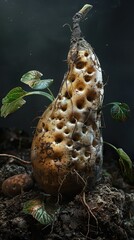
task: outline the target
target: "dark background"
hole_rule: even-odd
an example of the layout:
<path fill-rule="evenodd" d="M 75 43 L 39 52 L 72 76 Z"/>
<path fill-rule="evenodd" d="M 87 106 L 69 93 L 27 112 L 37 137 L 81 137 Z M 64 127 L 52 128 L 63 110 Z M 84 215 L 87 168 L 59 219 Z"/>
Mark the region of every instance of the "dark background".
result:
<path fill-rule="evenodd" d="M 111 119 L 109 108 L 104 109 L 103 135 L 105 140 L 123 148 L 134 158 L 134 128 L 133 124 L 134 120 L 134 105 L 133 101 L 134 95 L 134 8 L 134 0 L 92 0 L 88 1 L 74 0 L 29 0 L 25 1 L 17 0 L 0 0 L 0 102 L 10 89 L 19 86 L 24 87 L 25 90 L 30 90 L 19 81 L 22 75 L 28 71 L 34 69 L 43 73 L 45 78 L 54 78 L 54 83 L 51 88 L 55 96 L 58 92 L 63 76 L 67 69 L 66 60 L 70 42 L 70 31 L 68 26 L 62 27 L 66 23 L 71 24 L 71 18 L 85 3 L 89 3 L 94 6 L 89 15 L 87 20 L 82 23 L 82 30 L 86 39 L 93 47 L 101 63 L 106 84 L 105 89 L 105 100 L 104 104 L 114 101 L 119 101 L 129 103 L 131 110 L 131 117 L 126 123 L 117 123 Z M 5 119 L 0 118 L 0 127 L 16 127 L 28 131 L 32 135 L 37 122 L 36 118 L 41 115 L 46 106 L 49 104 L 49 101 L 41 96 L 32 96 L 26 98 L 27 104 L 21 109 Z"/>

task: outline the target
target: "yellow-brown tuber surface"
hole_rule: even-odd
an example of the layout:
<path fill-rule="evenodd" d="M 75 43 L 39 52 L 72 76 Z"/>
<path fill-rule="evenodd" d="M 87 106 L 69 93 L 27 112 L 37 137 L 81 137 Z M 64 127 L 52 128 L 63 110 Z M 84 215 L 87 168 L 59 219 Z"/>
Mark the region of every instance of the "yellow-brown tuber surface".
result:
<path fill-rule="evenodd" d="M 57 97 L 44 113 L 41 118 L 37 126 L 36 132 L 33 140 L 31 156 L 32 160 L 34 178 L 35 178 L 38 184 L 44 191 L 53 195 L 60 193 L 70 195 L 74 195 L 80 192 L 86 186 L 92 187 L 93 182 L 97 180 L 101 170 L 102 160 L 102 139 L 100 130 L 101 124 L 101 109 L 104 93 L 101 68 L 99 62 L 90 45 L 82 38 L 78 34 L 80 31 L 78 22 L 78 18 L 82 18 L 80 12 L 75 15 L 74 20 L 74 30 L 72 36 L 70 50 L 68 54 L 68 71 L 65 76 Z"/>

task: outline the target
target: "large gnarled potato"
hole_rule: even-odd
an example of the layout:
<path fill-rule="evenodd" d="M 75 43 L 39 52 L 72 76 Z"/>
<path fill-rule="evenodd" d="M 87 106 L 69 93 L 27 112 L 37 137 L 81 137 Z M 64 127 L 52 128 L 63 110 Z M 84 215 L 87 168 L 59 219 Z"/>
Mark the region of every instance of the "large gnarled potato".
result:
<path fill-rule="evenodd" d="M 70 50 L 68 54 L 68 72 L 66 73 L 57 97 L 47 109 L 44 113 L 39 121 L 33 141 L 31 155 L 34 177 L 39 185 L 44 191 L 53 195 L 60 193 L 70 195 L 74 195 L 80 192 L 86 186 L 92 187 L 93 183 L 97 180 L 101 171 L 102 159 L 102 138 L 100 130 L 101 124 L 101 110 L 104 93 L 101 68 L 98 59 L 90 45 L 82 38 L 73 32 Z M 79 24 L 75 25 L 79 16 L 81 18 L 82 15 L 79 11 L 75 16 L 73 20 L 76 21 L 74 25 L 74 31 L 79 31 Z"/>

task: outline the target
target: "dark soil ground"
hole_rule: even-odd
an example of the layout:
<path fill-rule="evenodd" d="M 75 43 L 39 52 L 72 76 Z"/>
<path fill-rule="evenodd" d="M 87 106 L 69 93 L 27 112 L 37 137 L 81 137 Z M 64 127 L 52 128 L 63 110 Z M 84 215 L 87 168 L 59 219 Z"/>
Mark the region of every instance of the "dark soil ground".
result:
<path fill-rule="evenodd" d="M 63 239 L 68 240 L 68 239 L 79 240 L 91 239 L 102 240 L 134 240 L 134 186 L 128 184 L 124 182 L 119 171 L 118 163 L 115 157 L 111 153 L 109 151 L 105 150 L 104 168 L 101 182 L 91 191 L 86 193 L 85 200 L 86 200 L 85 204 L 83 201 L 83 195 L 79 195 L 72 199 L 64 199 L 60 204 L 60 209 L 55 219 L 52 224 L 46 226 L 41 224 L 30 215 L 25 214 L 22 210 L 25 202 L 42 196 L 42 194 L 35 184 L 29 192 L 22 192 L 21 194 L 11 198 L 11 197 L 5 197 L 1 190 L 0 201 L 0 240 L 53 240 L 51 239 L 59 240 Z M 26 160 L 30 161 L 30 152 L 31 140 L 27 134 L 21 131 L 6 129 L 0 129 L 0 153 L 6 153 L 14 155 Z M 31 173 L 31 167 L 27 166 L 22 166 L 11 158 L 4 157 L 0 157 L 0 187 L 5 179 L 16 174 L 25 173 Z"/>

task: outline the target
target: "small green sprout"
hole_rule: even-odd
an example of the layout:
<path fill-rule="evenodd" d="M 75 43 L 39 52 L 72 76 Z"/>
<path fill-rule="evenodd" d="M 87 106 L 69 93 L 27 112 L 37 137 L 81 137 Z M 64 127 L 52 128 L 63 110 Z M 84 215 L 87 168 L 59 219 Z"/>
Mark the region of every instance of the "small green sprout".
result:
<path fill-rule="evenodd" d="M 125 151 L 121 148 L 117 148 L 113 145 L 111 143 L 105 142 L 103 142 L 110 146 L 115 150 L 119 157 L 119 163 L 122 175 L 130 184 L 133 183 L 134 183 L 134 179 L 133 166 L 132 162 L 130 158 Z"/>

